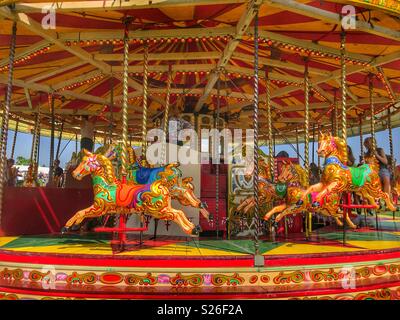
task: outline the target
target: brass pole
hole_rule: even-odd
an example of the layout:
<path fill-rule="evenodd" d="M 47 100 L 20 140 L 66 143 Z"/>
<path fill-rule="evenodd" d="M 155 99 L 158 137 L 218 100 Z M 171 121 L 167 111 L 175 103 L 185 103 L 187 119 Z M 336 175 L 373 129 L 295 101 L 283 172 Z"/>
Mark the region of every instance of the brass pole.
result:
<path fill-rule="evenodd" d="M 389 141 L 390 155 L 392 160 L 391 165 L 392 169 L 391 167 L 393 174 L 395 171 L 395 164 L 394 157 L 393 138 L 392 130 L 391 113 L 391 106 L 390 104 L 387 110 L 388 114 L 388 125 L 389 137 Z"/>
<path fill-rule="evenodd" d="M 309 101 L 310 85 L 309 80 L 308 63 L 309 59 L 308 56 L 305 60 L 304 82 L 305 102 L 305 134 L 304 138 L 305 142 L 304 151 L 305 152 L 304 165 L 307 177 L 311 176 L 310 175 L 309 152 L 309 145 L 310 133 L 309 129 L 310 124 Z M 310 222 L 312 217 L 311 216 L 311 212 L 306 212 L 306 237 L 310 237 L 312 230 L 312 226 Z"/>
<path fill-rule="evenodd" d="M 41 118 L 41 106 L 39 103 L 38 108 L 38 110 L 36 115 L 36 119 L 34 135 L 34 142 L 32 147 L 33 149 L 33 154 L 31 160 L 31 164 L 35 164 L 38 163 L 39 153 L 40 134 Z"/>
<path fill-rule="evenodd" d="M 342 92 L 341 93 L 341 97 L 342 119 L 342 137 L 346 142 L 347 140 L 347 116 L 346 99 L 347 95 L 346 82 L 346 72 L 345 51 L 345 44 L 346 36 L 344 31 L 342 31 L 341 36 L 341 43 L 340 47 L 341 57 L 341 88 Z"/>
<path fill-rule="evenodd" d="M 273 138 L 272 121 L 271 104 L 270 85 L 270 81 L 269 77 L 268 70 L 266 70 L 266 104 L 267 112 L 268 132 L 268 136 L 269 158 L 269 168 L 272 181 L 274 178 L 274 165 Z"/>
<path fill-rule="evenodd" d="M 2 117 L 1 145 L 0 164 L 0 231 L 1 233 L 2 219 L 3 196 L 4 188 L 7 152 L 7 142 L 9 123 L 9 118 L 11 105 L 11 101 L 13 82 L 14 63 L 16 42 L 17 30 L 17 24 L 14 20 L 12 27 L 12 31 L 10 47 L 9 62 L 8 76 L 6 96 Z"/>
<path fill-rule="evenodd" d="M 360 146 L 360 161 L 363 161 L 364 159 L 364 153 L 363 138 L 362 121 L 362 115 L 361 113 L 357 116 L 359 116 L 359 128 Z"/>
<path fill-rule="evenodd" d="M 254 131 L 254 155 L 253 159 L 254 163 L 253 195 L 254 195 L 254 219 L 255 225 L 254 236 L 255 256 L 259 255 L 258 223 L 259 215 L 259 166 L 258 162 L 259 158 L 258 132 L 259 128 L 258 116 L 259 108 L 259 83 L 258 60 L 259 49 L 258 44 L 258 9 L 254 19 L 254 102 L 253 100 L 254 106 L 253 129 Z"/>
<path fill-rule="evenodd" d="M 376 149 L 375 132 L 375 108 L 373 100 L 373 76 L 371 73 L 369 76 L 369 98 L 370 102 L 371 122 L 371 127 L 372 147 L 372 154 L 375 154 Z"/>
<path fill-rule="evenodd" d="M 144 47 L 144 66 L 143 87 L 143 109 L 142 130 L 142 156 L 144 160 L 146 158 L 147 142 L 147 121 L 148 105 L 148 101 L 147 97 L 148 93 L 148 48 L 147 43 Z"/>
<path fill-rule="evenodd" d="M 50 150 L 50 161 L 49 168 L 49 185 L 53 187 L 53 181 L 54 171 L 53 173 L 54 167 L 54 144 L 55 124 L 55 118 L 54 101 L 54 97 L 51 93 L 48 96 L 48 101 L 50 106 L 51 112 L 51 129 Z"/>
<path fill-rule="evenodd" d="M 62 121 L 60 129 L 58 142 L 56 152 L 56 159 L 59 159 L 60 151 L 60 149 L 62 138 L 64 127 L 64 121 Z"/>
<path fill-rule="evenodd" d="M 170 99 L 172 80 L 173 80 L 172 67 L 173 66 L 169 65 L 169 69 L 167 83 L 167 88 L 165 105 L 165 109 L 162 127 L 163 133 L 164 133 L 165 141 L 165 143 L 167 139 L 169 120 Z M 162 153 L 161 158 L 163 163 L 167 163 L 166 154 L 166 142 L 165 144 L 163 140 L 162 143 L 162 150 L 161 148 Z"/>
<path fill-rule="evenodd" d="M 14 157 L 16 143 L 18 131 L 19 123 L 19 118 L 17 118 L 15 125 L 13 140 L 11 154 L 10 158 L 13 159 Z"/>
<path fill-rule="evenodd" d="M 132 20 L 128 18 L 123 22 L 125 23 L 124 36 L 124 45 L 123 68 L 123 95 L 122 118 L 122 143 L 121 166 L 121 172 L 122 180 L 125 181 L 127 176 L 128 168 L 128 106 L 128 70 L 129 64 L 128 60 L 129 56 L 129 25 Z"/>

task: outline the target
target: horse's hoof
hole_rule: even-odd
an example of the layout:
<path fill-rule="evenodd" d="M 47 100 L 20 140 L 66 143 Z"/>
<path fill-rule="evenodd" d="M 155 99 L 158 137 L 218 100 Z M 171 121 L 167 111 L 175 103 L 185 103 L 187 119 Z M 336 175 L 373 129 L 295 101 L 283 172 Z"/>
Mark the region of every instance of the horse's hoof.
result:
<path fill-rule="evenodd" d="M 74 225 L 70 227 L 70 231 L 79 231 L 80 229 L 80 225 Z"/>
<path fill-rule="evenodd" d="M 298 200 L 296 203 L 297 206 L 302 206 L 304 203 L 304 201 L 302 200 Z"/>
<path fill-rule="evenodd" d="M 200 235 L 199 234 L 202 230 L 200 226 L 198 224 L 192 231 L 192 235 L 196 236 Z"/>
<path fill-rule="evenodd" d="M 61 234 L 65 234 L 65 233 L 69 232 L 69 228 L 65 226 L 63 228 L 62 226 L 61 233 Z"/>
<path fill-rule="evenodd" d="M 208 206 L 206 202 L 201 202 L 200 204 L 200 208 L 203 209 L 208 209 Z"/>
<path fill-rule="evenodd" d="M 320 207 L 320 203 L 317 201 L 316 201 L 312 203 L 312 207 L 316 208 L 319 207 Z"/>

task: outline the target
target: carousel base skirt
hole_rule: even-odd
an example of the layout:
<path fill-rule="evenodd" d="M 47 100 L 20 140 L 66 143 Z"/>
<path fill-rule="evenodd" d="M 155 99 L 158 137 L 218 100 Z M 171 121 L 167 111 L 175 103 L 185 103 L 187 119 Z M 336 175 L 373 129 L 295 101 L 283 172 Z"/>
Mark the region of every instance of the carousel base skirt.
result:
<path fill-rule="evenodd" d="M 122 253 L 111 246 L 110 235 L 100 234 L 27 236 L 13 237 L 0 237 L 0 299 L 229 299 L 233 298 L 258 299 L 400 299 L 400 231 L 400 218 L 395 220 L 381 220 L 379 231 L 368 228 L 347 231 L 345 244 L 341 230 L 325 228 L 314 232 L 312 237 L 306 241 L 303 234 L 293 235 L 285 239 L 260 239 L 260 253 L 264 259 L 264 266 L 254 266 L 254 242 L 249 239 L 226 240 L 183 238 L 161 236 L 154 241 L 144 237 L 144 242 L 139 245 L 135 235 L 131 235 L 131 245 Z"/>

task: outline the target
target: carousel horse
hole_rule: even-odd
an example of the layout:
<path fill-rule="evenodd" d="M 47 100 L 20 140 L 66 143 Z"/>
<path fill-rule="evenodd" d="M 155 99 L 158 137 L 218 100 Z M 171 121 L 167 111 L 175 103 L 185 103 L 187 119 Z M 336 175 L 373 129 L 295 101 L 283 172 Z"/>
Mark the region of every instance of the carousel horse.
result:
<path fill-rule="evenodd" d="M 284 216 L 299 214 L 306 211 L 315 211 L 320 214 L 334 218 L 338 225 L 344 225 L 340 220 L 342 217 L 341 213 L 337 212 L 333 204 L 340 200 L 336 197 L 331 197 L 329 202 L 325 203 L 323 207 L 319 208 L 311 208 L 312 201 L 311 196 L 306 198 L 304 202 L 301 206 L 295 205 L 302 197 L 309 185 L 306 170 L 298 164 L 293 164 L 291 161 L 282 163 L 281 172 L 277 179 L 281 183 L 286 183 L 286 195 L 283 203 L 273 208 L 264 216 L 264 220 L 268 221 L 273 215 L 278 214 L 275 218 L 276 223 L 280 221 Z"/>
<path fill-rule="evenodd" d="M 319 208 L 324 200 L 332 205 L 332 210 L 339 211 L 340 201 L 331 202 L 331 197 L 340 198 L 343 192 L 354 192 L 360 195 L 378 210 L 379 206 L 375 199 L 383 199 L 389 210 L 394 211 L 396 210 L 388 194 L 382 191 L 381 184 L 378 173 L 379 169 L 376 159 L 374 163 L 368 164 L 364 164 L 359 167 L 350 167 L 346 166 L 347 158 L 347 145 L 344 139 L 327 134 L 321 134 L 318 151 L 317 151 L 320 156 L 325 158 L 325 162 L 321 180 L 321 182 L 310 186 L 302 196 L 297 204 L 301 206 L 314 191 L 318 193 L 312 203 L 313 207 Z M 353 228 L 350 218 L 347 216 L 347 221 Z"/>
<path fill-rule="evenodd" d="M 170 220 L 176 222 L 186 234 L 197 236 L 200 231 L 200 227 L 195 225 L 189 221 L 183 211 L 175 209 L 171 207 L 171 195 L 168 189 L 166 179 L 162 178 L 149 184 L 135 184 L 122 182 L 115 177 L 114 170 L 111 162 L 107 157 L 100 154 L 94 154 L 84 149 L 84 156 L 81 162 L 73 172 L 74 178 L 80 180 L 87 175 L 91 174 L 94 193 L 94 203 L 88 208 L 78 211 L 72 218 L 68 220 L 62 232 L 66 232 L 72 227 L 80 225 L 84 219 L 98 217 L 108 214 L 147 214 L 162 220 Z"/>
<path fill-rule="evenodd" d="M 127 183 L 142 184 L 150 184 L 162 178 L 166 180 L 166 185 L 169 191 L 171 198 L 178 201 L 184 206 L 190 206 L 200 209 L 200 213 L 209 221 L 209 213 L 207 210 L 207 204 L 198 199 L 194 193 L 193 178 L 191 177 L 182 178 L 182 172 L 179 168 L 179 163 L 172 163 L 165 166 L 155 167 L 145 167 L 137 158 L 133 148 L 128 148 L 129 166 L 127 178 Z M 122 152 L 122 147 L 121 144 L 109 147 L 105 154 L 110 160 L 119 160 Z M 118 163 L 117 167 L 120 167 L 121 163 Z"/>
<path fill-rule="evenodd" d="M 393 197 L 396 201 L 394 202 L 398 202 L 398 200 L 400 197 L 400 165 L 399 165 L 395 167 L 393 178 L 393 184 L 392 189 Z"/>
<path fill-rule="evenodd" d="M 285 186 L 280 183 L 273 183 L 268 163 L 264 158 L 260 158 L 258 162 L 259 164 L 259 203 L 268 203 L 283 197 L 285 192 Z M 237 212 L 242 212 L 246 214 L 254 207 L 255 201 L 254 196 L 251 196 L 241 202 L 237 208 Z M 244 174 L 247 176 L 251 176 L 253 173 L 252 169 L 248 169 L 252 166 L 246 166 L 246 170 Z"/>

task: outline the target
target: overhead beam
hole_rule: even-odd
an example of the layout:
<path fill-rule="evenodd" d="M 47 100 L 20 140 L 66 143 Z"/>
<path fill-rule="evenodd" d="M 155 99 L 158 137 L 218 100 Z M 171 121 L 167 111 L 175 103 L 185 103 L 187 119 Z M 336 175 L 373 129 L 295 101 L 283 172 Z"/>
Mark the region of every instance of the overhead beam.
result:
<path fill-rule="evenodd" d="M 218 59 L 221 54 L 219 51 L 211 51 L 209 52 L 184 52 L 162 53 L 151 53 L 147 56 L 149 61 L 168 61 L 191 60 L 195 60 Z M 94 57 L 96 60 L 103 61 L 123 61 L 123 54 L 115 53 L 117 54 L 95 54 Z M 128 59 L 130 62 L 137 61 L 143 61 L 143 54 L 129 54 Z"/>
<path fill-rule="evenodd" d="M 125 1 L 106 0 L 102 1 L 84 1 L 76 2 L 56 1 L 52 3 L 52 7 L 59 12 L 84 11 L 93 11 L 116 10 L 128 10 L 171 7 L 196 6 L 215 4 L 216 0 L 151 0 L 153 1 L 145 0 L 129 0 Z M 20 12 L 30 13 L 35 12 L 41 12 L 42 9 L 50 4 L 45 2 L 39 3 L 27 3 L 21 2 L 16 4 L 16 10 Z M 218 4 L 227 4 L 244 3 L 246 0 L 218 0 Z"/>
<path fill-rule="evenodd" d="M 221 37 L 234 35 L 236 31 L 235 27 L 218 27 L 214 28 L 181 28 L 171 29 L 149 30 L 141 30 L 129 31 L 129 39 L 136 39 L 140 40 L 153 39 L 180 38 L 188 38 L 215 37 L 219 36 Z M 93 40 L 100 41 L 100 40 L 104 41 L 108 40 L 123 39 L 123 30 L 103 31 L 96 31 L 72 32 L 59 33 L 59 39 L 65 42 L 66 41 L 75 42 Z"/>
<path fill-rule="evenodd" d="M 264 4 L 265 3 L 271 6 L 286 10 L 293 12 L 319 20 L 320 20 L 341 26 L 342 18 L 339 14 L 325 10 L 292 0 L 264 0 Z M 356 23 L 356 30 L 357 30 L 387 38 L 398 41 L 400 41 L 400 32 L 394 29 L 390 29 L 377 25 L 373 25 L 367 22 L 358 20 Z"/>
<path fill-rule="evenodd" d="M 385 83 L 388 87 L 388 89 L 390 93 L 395 100 L 396 96 L 396 95 L 391 84 L 383 70 L 383 68 L 379 66 L 380 67 L 377 67 L 378 72 L 382 73 L 383 79 Z"/>
<path fill-rule="evenodd" d="M 304 71 L 304 67 L 300 65 L 286 61 L 284 61 L 273 59 L 261 57 L 259 57 L 259 64 L 274 67 L 286 69 L 296 71 L 303 73 Z M 254 58 L 253 56 L 249 54 L 245 54 L 237 52 L 232 53 L 232 59 L 236 59 L 252 63 L 254 62 Z M 314 68 L 310 68 L 309 72 L 312 74 L 319 75 L 327 75 L 331 72 L 320 69 Z"/>
<path fill-rule="evenodd" d="M 70 85 L 88 80 L 95 77 L 102 76 L 102 75 L 101 71 L 97 70 L 95 70 L 86 73 L 80 76 L 69 79 L 66 80 L 58 83 L 52 86 L 55 91 L 57 91 L 65 87 Z"/>
<path fill-rule="evenodd" d="M 46 47 L 50 44 L 52 43 L 47 40 L 43 40 L 32 45 L 17 53 L 16 54 L 14 58 L 14 62 L 15 61 L 19 59 Z M 6 57 L 0 61 L 0 68 L 9 64 L 9 57 Z"/>
<path fill-rule="evenodd" d="M 56 76 L 64 73 L 69 70 L 70 70 L 84 65 L 88 63 L 84 61 L 78 61 L 78 62 L 71 64 L 69 64 L 63 67 L 59 67 L 53 68 L 55 69 L 51 71 L 47 71 L 26 79 L 28 83 L 32 83 L 37 82 Z"/>
<path fill-rule="evenodd" d="M 203 94 L 198 101 L 195 107 L 195 112 L 199 111 L 208 97 L 211 91 L 219 78 L 220 74 L 220 69 L 226 66 L 232 55 L 235 50 L 239 44 L 242 37 L 245 33 L 252 21 L 257 12 L 258 8 L 262 1 L 260 0 L 251 0 L 248 4 L 246 9 L 240 18 L 236 26 L 236 31 L 234 37 L 228 41 L 228 42 L 217 65 L 216 70 L 210 75 L 208 83 L 207 83 Z"/>
<path fill-rule="evenodd" d="M 24 92 L 25 94 L 26 100 L 30 109 L 33 110 L 33 105 L 32 105 L 30 93 L 28 89 L 26 88 L 24 88 Z"/>

